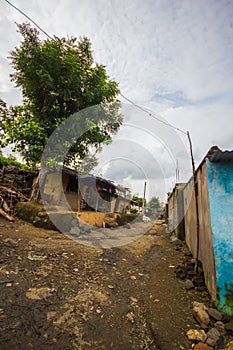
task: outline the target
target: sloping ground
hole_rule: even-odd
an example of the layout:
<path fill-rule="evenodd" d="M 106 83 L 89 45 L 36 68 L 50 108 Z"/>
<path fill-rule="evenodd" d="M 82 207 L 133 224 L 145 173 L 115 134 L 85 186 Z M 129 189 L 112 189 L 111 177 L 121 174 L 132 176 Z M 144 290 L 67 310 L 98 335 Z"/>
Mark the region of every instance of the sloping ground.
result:
<path fill-rule="evenodd" d="M 19 349 L 105 350 L 138 350 L 143 349 L 157 350 L 190 349 L 191 345 L 185 334 L 187 330 L 196 326 L 192 313 L 192 301 L 202 301 L 208 305 L 210 298 L 203 287 L 201 292 L 196 289 L 186 291 L 183 281 L 175 277 L 174 267 L 180 263 L 187 252 L 185 248 L 171 242 L 169 237 L 165 232 L 163 223 L 159 222 L 145 235 L 132 243 L 121 247 L 109 249 L 98 249 L 82 245 L 57 232 L 39 229 L 18 220 L 12 224 L 0 218 L 1 240 L 0 279 L 0 325 L 1 329 L 0 350 Z"/>

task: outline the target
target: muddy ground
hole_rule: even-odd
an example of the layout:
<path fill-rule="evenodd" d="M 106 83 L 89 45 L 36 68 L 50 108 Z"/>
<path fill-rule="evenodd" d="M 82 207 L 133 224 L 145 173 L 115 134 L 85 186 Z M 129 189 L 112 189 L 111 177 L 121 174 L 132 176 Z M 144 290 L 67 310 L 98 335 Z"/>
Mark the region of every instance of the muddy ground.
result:
<path fill-rule="evenodd" d="M 163 222 L 159 221 L 142 237 L 131 243 L 121 247 L 109 249 L 92 248 L 79 243 L 58 232 L 39 229 L 20 220 L 10 223 L 0 218 L 0 243 L 1 247 L 0 264 L 0 330 L 0 350 L 21 349 L 103 350 L 150 350 L 174 350 L 191 349 L 191 344 L 186 335 L 186 330 L 198 327 L 192 315 L 192 304 L 194 300 L 210 304 L 209 296 L 205 288 L 186 290 L 183 281 L 176 277 L 175 268 L 189 254 L 184 246 L 171 241 Z"/>

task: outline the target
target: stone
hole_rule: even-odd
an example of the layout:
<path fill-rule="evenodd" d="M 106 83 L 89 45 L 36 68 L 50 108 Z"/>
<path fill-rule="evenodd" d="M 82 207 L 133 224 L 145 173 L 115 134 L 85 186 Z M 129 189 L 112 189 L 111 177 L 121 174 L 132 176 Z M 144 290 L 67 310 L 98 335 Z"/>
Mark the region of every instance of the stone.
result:
<path fill-rule="evenodd" d="M 214 327 L 218 330 L 221 335 L 224 335 L 225 333 L 225 326 L 223 322 L 221 321 L 217 321 L 216 323 L 215 321 Z"/>
<path fill-rule="evenodd" d="M 226 346 L 226 350 L 233 350 L 233 340 L 229 342 Z"/>
<path fill-rule="evenodd" d="M 80 230 L 78 226 L 75 226 L 70 229 L 70 234 L 73 235 L 79 235 L 80 234 Z"/>
<path fill-rule="evenodd" d="M 138 301 L 138 299 L 133 297 L 128 298 L 134 303 L 137 303 Z"/>
<path fill-rule="evenodd" d="M 135 321 L 136 316 L 135 316 L 133 312 L 129 312 L 128 314 L 127 312 L 126 318 L 132 323 L 136 322 Z"/>
<path fill-rule="evenodd" d="M 186 272 L 180 267 L 176 269 L 175 274 L 176 272 L 176 277 L 182 279 L 180 280 L 184 280 L 186 277 Z"/>
<path fill-rule="evenodd" d="M 208 313 L 213 319 L 217 321 L 221 321 L 222 317 L 222 314 L 217 310 L 213 308 L 208 308 L 207 313 L 208 311 Z"/>
<path fill-rule="evenodd" d="M 185 289 L 188 290 L 195 288 L 194 287 L 194 285 L 192 281 L 188 279 L 185 281 Z"/>
<path fill-rule="evenodd" d="M 202 342 L 201 342 L 197 344 L 196 344 L 193 349 L 196 350 L 214 350 L 214 348 Z"/>
<path fill-rule="evenodd" d="M 89 225 L 84 224 L 80 222 L 79 224 L 81 231 L 87 233 L 91 233 L 91 229 Z"/>
<path fill-rule="evenodd" d="M 128 223 L 124 225 L 124 228 L 131 229 L 131 225 Z"/>
<path fill-rule="evenodd" d="M 207 308 L 203 303 L 195 302 L 193 304 L 193 315 L 194 317 L 201 326 L 202 328 L 206 329 L 209 323 L 210 323 L 210 319 L 208 314 L 207 312 Z"/>
<path fill-rule="evenodd" d="M 26 291 L 26 296 L 28 299 L 37 300 L 45 299 L 49 297 L 52 293 L 53 292 L 52 289 L 46 287 L 42 287 L 40 288 L 29 288 L 27 292 Z"/>
<path fill-rule="evenodd" d="M 41 212 L 43 211 L 37 213 L 38 218 L 39 217 L 44 217 L 48 214 L 45 212 Z"/>
<path fill-rule="evenodd" d="M 197 307 L 201 308 L 206 311 L 209 309 L 205 306 L 205 304 L 200 302 L 194 301 L 193 303 L 193 307 Z"/>
<path fill-rule="evenodd" d="M 211 328 L 208 332 L 207 334 L 207 338 L 206 343 L 211 346 L 215 347 L 219 341 L 219 340 L 221 336 L 221 335 L 217 329 L 215 328 Z"/>
<path fill-rule="evenodd" d="M 225 329 L 230 332 L 233 333 L 233 318 L 232 320 L 226 323 L 225 325 Z"/>
<path fill-rule="evenodd" d="M 188 330 L 186 334 L 189 340 L 192 340 L 198 342 L 205 342 L 207 338 L 207 336 L 204 330 L 201 330 L 191 329 L 189 330 Z"/>
<path fill-rule="evenodd" d="M 79 223 L 78 219 L 74 219 L 76 218 L 72 219 L 71 224 L 73 226 L 79 226 Z"/>

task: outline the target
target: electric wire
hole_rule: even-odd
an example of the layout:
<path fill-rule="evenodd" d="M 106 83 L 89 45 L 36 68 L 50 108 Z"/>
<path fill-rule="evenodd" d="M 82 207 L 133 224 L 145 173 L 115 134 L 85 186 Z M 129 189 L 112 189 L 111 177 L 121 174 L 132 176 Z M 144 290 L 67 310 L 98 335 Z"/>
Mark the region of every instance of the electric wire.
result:
<path fill-rule="evenodd" d="M 172 124 L 165 121 L 161 119 L 162 117 L 156 112 L 151 112 L 137 104 L 125 96 L 121 93 L 118 94 L 122 96 L 122 97 L 137 108 L 148 114 L 151 117 L 155 119 L 161 123 L 174 129 L 186 135 L 187 135 L 187 132 L 186 132 Z M 47 33 L 33 20 L 26 14 L 21 10 L 14 5 L 8 0 L 5 0 L 8 4 L 18 11 L 30 21 L 41 31 L 49 38 L 52 39 L 52 37 Z"/>
<path fill-rule="evenodd" d="M 153 118 L 167 126 L 171 127 L 184 134 L 187 135 L 187 132 L 161 119 L 162 117 L 156 112 L 157 113 L 153 112 L 153 113 L 142 107 L 131 100 L 125 96 L 121 93 L 118 94 L 123 97 L 126 100 L 139 109 L 146 113 Z"/>
<path fill-rule="evenodd" d="M 49 38 L 52 39 L 52 37 L 47 33 L 33 20 L 26 14 L 21 10 L 11 3 L 10 1 L 6 0 L 5 0 L 7 3 L 19 12 L 24 16 L 30 21 L 42 32 Z"/>

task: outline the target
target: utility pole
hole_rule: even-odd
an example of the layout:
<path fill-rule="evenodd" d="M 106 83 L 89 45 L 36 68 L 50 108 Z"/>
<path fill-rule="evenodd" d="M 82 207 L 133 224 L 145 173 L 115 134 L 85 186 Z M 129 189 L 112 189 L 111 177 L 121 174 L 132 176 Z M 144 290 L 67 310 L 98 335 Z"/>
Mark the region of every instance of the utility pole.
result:
<path fill-rule="evenodd" d="M 179 167 L 178 160 L 177 158 L 176 165 L 176 183 L 180 182 L 179 181 Z"/>
<path fill-rule="evenodd" d="M 191 158 L 192 164 L 193 173 L 194 189 L 195 200 L 196 216 L 196 221 L 197 219 L 196 226 L 196 237 L 197 241 L 196 250 L 196 262 L 195 266 L 196 274 L 198 271 L 198 264 L 199 246 L 199 214 L 198 195 L 198 187 L 197 176 L 195 168 L 195 164 L 193 154 L 192 143 L 190 135 L 190 134 L 187 130 L 187 136 L 189 141 Z"/>
<path fill-rule="evenodd" d="M 146 180 L 144 183 L 144 190 L 143 199 L 142 208 L 142 212 L 144 215 L 144 210 L 146 198 Z"/>

